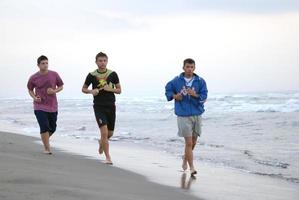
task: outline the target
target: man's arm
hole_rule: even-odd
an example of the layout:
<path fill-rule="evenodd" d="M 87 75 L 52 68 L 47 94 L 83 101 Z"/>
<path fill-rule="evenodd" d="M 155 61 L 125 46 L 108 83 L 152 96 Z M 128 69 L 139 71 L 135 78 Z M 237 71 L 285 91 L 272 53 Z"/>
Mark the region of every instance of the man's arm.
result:
<path fill-rule="evenodd" d="M 99 91 L 99 89 L 95 89 L 89 90 L 87 85 L 85 83 L 82 88 L 82 92 L 86 94 L 92 94 L 94 96 L 98 95 Z"/>
<path fill-rule="evenodd" d="M 119 78 L 116 72 L 113 72 L 111 75 L 112 81 L 111 81 L 114 85 L 115 83 L 115 88 L 110 86 L 107 84 L 102 88 L 100 90 L 104 89 L 103 90 L 105 91 L 114 93 L 119 94 L 121 93 L 121 87 L 120 83 Z"/>
<path fill-rule="evenodd" d="M 55 93 L 57 93 L 63 90 L 63 86 L 60 86 L 55 89 Z"/>
<path fill-rule="evenodd" d="M 198 98 L 199 96 L 196 92 L 196 91 L 190 88 L 188 88 L 187 91 L 187 93 L 191 96 L 195 98 Z"/>
<path fill-rule="evenodd" d="M 33 90 L 28 90 L 28 91 L 30 95 L 33 99 L 35 102 L 40 102 L 41 100 L 42 99 L 38 96 L 36 96 Z"/>
<path fill-rule="evenodd" d="M 199 98 L 201 103 L 205 103 L 207 99 L 208 93 L 207 86 L 205 80 L 202 79 L 202 85 L 200 89 Z"/>
<path fill-rule="evenodd" d="M 205 103 L 205 102 L 207 98 L 207 94 L 208 92 L 207 88 L 206 83 L 202 78 L 200 85 L 201 85 L 199 89 L 199 93 L 196 93 L 196 91 L 190 88 L 187 89 L 187 93 L 191 96 L 195 98 L 198 98 L 201 103 Z"/>
<path fill-rule="evenodd" d="M 100 90 L 96 88 L 91 90 L 88 89 L 89 85 L 93 82 L 92 81 L 93 78 L 91 74 L 88 74 L 82 87 L 82 90 L 81 91 L 86 94 L 92 94 L 94 96 L 98 95 L 99 91 Z"/>
<path fill-rule="evenodd" d="M 116 93 L 116 94 L 120 94 L 121 92 L 121 87 L 120 83 L 119 83 L 115 85 L 115 88 L 112 88 L 108 85 L 106 85 L 102 88 L 106 91 Z"/>
<path fill-rule="evenodd" d="M 173 81 L 168 82 L 166 86 L 165 87 L 165 94 L 168 101 L 170 101 L 174 99 L 178 101 L 182 100 L 183 98 L 183 96 L 179 93 L 176 94 L 174 90 L 174 86 L 173 83 L 175 79 L 171 80 Z"/>
<path fill-rule="evenodd" d="M 47 94 L 52 95 L 57 93 L 61 91 L 62 89 L 63 91 L 63 86 L 64 85 L 60 86 L 54 89 L 52 88 L 48 88 L 47 90 Z"/>

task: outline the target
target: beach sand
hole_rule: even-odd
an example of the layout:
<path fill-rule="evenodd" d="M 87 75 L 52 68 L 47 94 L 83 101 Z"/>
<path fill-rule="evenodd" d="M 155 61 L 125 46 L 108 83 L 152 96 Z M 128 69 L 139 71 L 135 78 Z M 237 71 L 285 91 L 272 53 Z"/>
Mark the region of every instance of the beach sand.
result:
<path fill-rule="evenodd" d="M 41 200 L 53 199 L 57 200 L 61 199 L 65 200 L 72 199 L 103 199 L 107 200 L 128 199 L 144 200 L 161 199 L 198 199 L 178 189 L 157 184 L 147 181 L 143 176 L 114 167 L 108 166 L 97 160 L 88 159 L 83 156 L 73 155 L 55 150 L 53 155 L 42 155 L 41 146 L 35 143 L 36 138 L 1 132 L 0 149 L 0 200 L 18 200 L 20 199 Z"/>
<path fill-rule="evenodd" d="M 203 199 L 212 200 L 216 199 L 227 200 L 268 200 L 294 200 L 299 194 L 299 185 L 291 182 L 272 177 L 262 176 L 201 162 L 196 162 L 198 173 L 195 179 L 190 178 L 190 174 L 181 172 L 181 161 L 169 154 L 145 147 L 141 145 L 127 144 L 116 142 L 110 143 L 112 157 L 114 162 L 114 166 L 107 166 L 101 162 L 105 157 L 97 155 L 97 141 L 93 140 L 76 139 L 68 137 L 60 137 L 55 134 L 50 143 L 55 147 L 51 156 L 42 154 L 42 146 L 39 138 L 6 133 L 1 133 L 0 148 L 0 199 L 109 199 Z"/>
<path fill-rule="evenodd" d="M 198 172 L 196 179 L 190 178 L 190 173 L 183 173 L 181 169 L 181 161 L 167 153 L 148 148 L 141 144 L 124 144 L 116 142 L 110 142 L 110 150 L 115 166 L 144 175 L 151 181 L 161 184 L 178 188 L 187 193 L 192 194 L 202 199 L 212 200 L 216 199 L 223 200 L 269 200 L 291 200 L 296 199 L 299 194 L 299 184 L 294 183 L 268 176 L 262 176 L 224 167 L 201 162 L 195 162 Z M 54 146 L 69 152 L 79 154 L 83 154 L 91 158 L 98 159 L 104 159 L 104 156 L 99 156 L 96 151 L 97 147 L 97 141 L 67 138 L 67 143 L 65 142 L 66 138 L 55 137 L 52 143 Z"/>

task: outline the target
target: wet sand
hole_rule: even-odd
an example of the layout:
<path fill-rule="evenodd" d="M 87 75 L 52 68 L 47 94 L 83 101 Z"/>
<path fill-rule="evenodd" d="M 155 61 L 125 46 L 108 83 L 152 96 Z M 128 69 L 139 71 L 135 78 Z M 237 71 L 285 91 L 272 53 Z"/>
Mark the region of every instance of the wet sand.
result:
<path fill-rule="evenodd" d="M 195 165 L 198 171 L 196 179 L 190 178 L 190 172 L 183 173 L 181 169 L 181 160 L 172 156 L 167 153 L 146 147 L 142 144 L 122 143 L 116 141 L 110 143 L 110 150 L 115 166 L 141 174 L 147 177 L 151 181 L 169 186 L 175 187 L 179 190 L 186 192 L 184 193 L 192 194 L 202 199 L 212 200 L 216 199 L 227 200 L 253 200 L 294 200 L 299 194 L 299 184 L 290 182 L 276 178 L 266 176 L 262 176 L 224 167 L 196 161 Z M 97 155 L 97 141 L 80 139 L 62 138 L 55 136 L 53 143 L 56 147 L 73 153 L 82 154 L 98 160 L 100 159 L 104 160 L 104 156 Z"/>
<path fill-rule="evenodd" d="M 181 160 L 175 158 L 168 154 L 136 144 L 128 144 L 117 142 L 110 142 L 112 158 L 114 162 L 113 167 L 103 164 L 104 157 L 98 155 L 97 150 L 98 146 L 97 141 L 92 140 L 76 139 L 54 135 L 51 142 L 54 147 L 52 156 L 46 156 L 41 153 L 42 148 L 40 139 L 12 134 L 1 133 L 0 148 L 0 199 L 22 199 L 24 195 L 28 199 L 71 199 L 93 199 L 97 198 L 116 199 L 192 199 L 197 199 L 246 200 L 254 199 L 259 200 L 290 200 L 295 199 L 299 194 L 299 185 L 280 179 L 252 174 L 236 170 L 200 162 L 195 163 L 199 172 L 196 178 L 191 178 L 189 172 L 185 173 L 181 172 Z M 147 176 L 144 177 L 136 174 Z"/>
<path fill-rule="evenodd" d="M 0 145 L 0 200 L 12 199 L 16 200 L 23 199 L 37 200 L 58 199 L 64 200 L 73 199 L 104 199 L 108 200 L 125 199 L 130 199 L 135 200 L 146 199 L 150 200 L 155 199 L 198 199 L 178 189 L 157 184 L 147 181 L 143 176 L 118 168 L 105 165 L 98 160 L 87 159 L 83 156 L 69 154 L 54 149 L 54 155 L 42 155 L 41 146 L 35 143 L 36 138 L 8 133 L 0 132 L 1 136 Z"/>

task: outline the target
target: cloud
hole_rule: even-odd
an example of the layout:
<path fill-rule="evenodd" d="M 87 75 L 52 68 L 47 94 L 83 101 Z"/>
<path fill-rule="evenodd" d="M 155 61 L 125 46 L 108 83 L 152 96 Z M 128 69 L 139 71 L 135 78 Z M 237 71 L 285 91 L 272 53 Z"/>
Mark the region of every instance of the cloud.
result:
<path fill-rule="evenodd" d="M 214 1 L 206 0 L 153 0 L 149 1 L 143 0 L 90 0 L 86 1 L 80 0 L 29 0 L 25 1 L 11 0 L 0 0 L 0 7 L 1 11 L 0 16 L 5 16 L 5 15 L 21 17 L 31 16 L 60 17 L 72 17 L 81 16 L 84 14 L 91 14 L 87 12 L 94 9 L 100 13 L 110 13 L 104 17 L 115 18 L 122 18 L 125 16 L 136 17 L 158 15 L 172 15 L 185 14 L 189 12 L 215 11 L 220 12 L 238 12 L 261 13 L 271 13 L 294 12 L 299 11 L 299 0 L 212 0 Z M 98 21 L 102 18 L 99 16 Z"/>
<path fill-rule="evenodd" d="M 279 1 L 248 2 L 241 5 L 240 1 L 225 1 L 215 0 L 212 4 L 205 1 L 178 0 L 168 1 L 109 1 L 105 2 L 92 0 L 86 1 L 67 0 L 61 1 L 29 1 L 0 0 L 0 41 L 1 45 L 0 54 L 1 85 L 11 84 L 10 74 L 19 74 L 18 82 L 11 85 L 15 90 L 24 91 L 19 88 L 26 84 L 28 76 L 36 70 L 36 57 L 42 54 L 49 56 L 52 69 L 59 71 L 69 84 L 64 92 L 76 93 L 81 86 L 80 77 L 94 67 L 94 56 L 99 51 L 107 52 L 110 58 L 109 64 L 120 74 L 122 81 L 126 87 L 136 89 L 136 85 L 142 85 L 141 90 L 161 88 L 161 83 L 171 78 L 181 71 L 181 63 L 184 58 L 191 57 L 195 59 L 199 70 L 209 81 L 209 87 L 213 90 L 256 90 L 274 89 L 281 90 L 294 88 L 298 85 L 293 84 L 297 79 L 299 59 L 297 55 L 299 45 L 298 20 L 299 12 L 291 12 L 296 8 L 296 2 L 286 1 L 284 5 L 277 9 Z M 259 80 L 263 80 L 266 86 L 254 83 Z M 137 72 L 138 76 L 133 79 L 130 77 Z M 255 13 L 254 9 L 263 11 L 263 13 Z M 158 81 L 152 81 L 153 77 Z M 226 12 L 230 10 L 235 12 Z"/>
<path fill-rule="evenodd" d="M 228 12 L 237 12 L 260 13 L 275 13 L 290 12 L 294 12 L 299 10 L 299 0 L 212 0 L 155 0 L 148 1 L 142 0 L 119 0 L 101 1 L 95 0 L 97 1 L 88 1 L 88 2 L 101 9 L 119 12 L 124 12 L 139 16 L 150 15 L 158 15 L 181 14 L 185 14 L 189 12 L 213 11 Z M 81 1 L 76 1 L 79 5 Z"/>

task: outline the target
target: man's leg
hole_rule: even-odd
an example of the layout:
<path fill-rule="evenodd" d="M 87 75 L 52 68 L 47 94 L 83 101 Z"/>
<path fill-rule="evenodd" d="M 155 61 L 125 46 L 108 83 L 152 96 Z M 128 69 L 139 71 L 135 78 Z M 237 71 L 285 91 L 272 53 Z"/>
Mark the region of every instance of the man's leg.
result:
<path fill-rule="evenodd" d="M 196 145 L 198 136 L 195 134 L 193 134 L 192 139 L 192 149 L 193 151 Z"/>
<path fill-rule="evenodd" d="M 191 172 L 195 171 L 193 163 L 193 153 L 192 148 L 193 144 L 192 137 L 184 137 L 185 141 L 185 154 L 184 156 L 187 161 L 188 165 L 189 163 L 190 170 Z"/>
<path fill-rule="evenodd" d="M 44 146 L 45 152 L 43 153 L 51 154 L 49 140 L 49 132 L 43 132 L 45 133 L 41 133 L 41 138 Z"/>
<path fill-rule="evenodd" d="M 183 163 L 182 162 L 182 167 L 183 171 L 187 170 L 188 167 L 187 162 L 187 158 L 186 160 L 185 153 L 182 157 Z"/>
<path fill-rule="evenodd" d="M 52 113 L 48 113 L 49 129 L 49 137 L 51 137 L 56 130 L 57 124 L 57 118 L 58 112 L 54 112 Z"/>
<path fill-rule="evenodd" d="M 37 110 L 34 111 L 34 112 L 38 122 L 40 129 L 41 139 L 45 149 L 44 153 L 49 154 L 51 154 L 49 140 L 49 131 L 48 133 L 49 127 L 49 123 L 47 113 L 43 111 Z"/>
<path fill-rule="evenodd" d="M 108 140 L 113 136 L 115 124 L 115 117 L 116 119 L 115 110 L 115 106 L 110 106 L 108 110 L 106 110 L 107 124 L 106 126 L 107 128 L 108 133 L 107 138 L 107 142 L 109 142 Z M 101 145 L 102 143 L 100 139 L 99 144 L 100 144 L 99 147 L 99 152 L 100 154 L 103 153 L 103 145 Z M 111 159 L 110 160 L 111 162 Z M 112 165 L 112 162 L 111 163 Z"/>
<path fill-rule="evenodd" d="M 193 151 L 196 145 L 198 136 L 194 134 L 193 133 L 192 140 L 192 149 Z M 183 170 L 186 170 L 187 168 L 187 162 L 188 162 L 185 156 L 182 156 L 183 162 L 182 166 Z"/>
<path fill-rule="evenodd" d="M 103 147 L 101 143 L 101 140 L 97 141 L 99 142 L 99 154 L 102 154 L 103 152 Z M 113 136 L 113 132 L 115 131 L 108 130 L 108 140 Z"/>
<path fill-rule="evenodd" d="M 193 135 L 193 145 L 192 149 L 194 149 L 197 142 L 198 137 L 201 135 L 202 129 L 201 130 L 202 126 L 202 120 L 201 116 L 196 116 L 195 119 L 194 124 L 195 122 L 194 126 L 193 133 L 192 137 Z"/>
<path fill-rule="evenodd" d="M 114 131 L 112 130 L 108 130 L 108 139 L 110 139 L 113 135 Z"/>
<path fill-rule="evenodd" d="M 103 147 L 101 141 L 101 139 L 98 140 L 99 145 L 99 149 L 98 150 L 99 154 L 102 154 L 103 152 Z"/>
<path fill-rule="evenodd" d="M 177 119 L 178 131 L 178 136 L 186 138 L 185 139 L 185 144 L 186 144 L 186 140 L 187 136 L 186 133 L 188 133 L 190 128 L 188 125 L 189 125 L 189 119 L 186 117 L 179 117 L 178 115 Z M 183 171 L 187 170 L 188 166 L 188 162 L 186 154 L 186 145 L 185 146 L 185 152 L 183 156 L 182 157 L 183 162 L 182 163 L 182 167 Z"/>
<path fill-rule="evenodd" d="M 106 158 L 106 163 L 108 164 L 112 164 L 112 163 L 109 151 L 109 147 L 108 134 L 108 130 L 107 125 L 104 125 L 100 127 L 101 137 L 100 142 L 100 146 L 103 150 L 105 154 Z"/>

